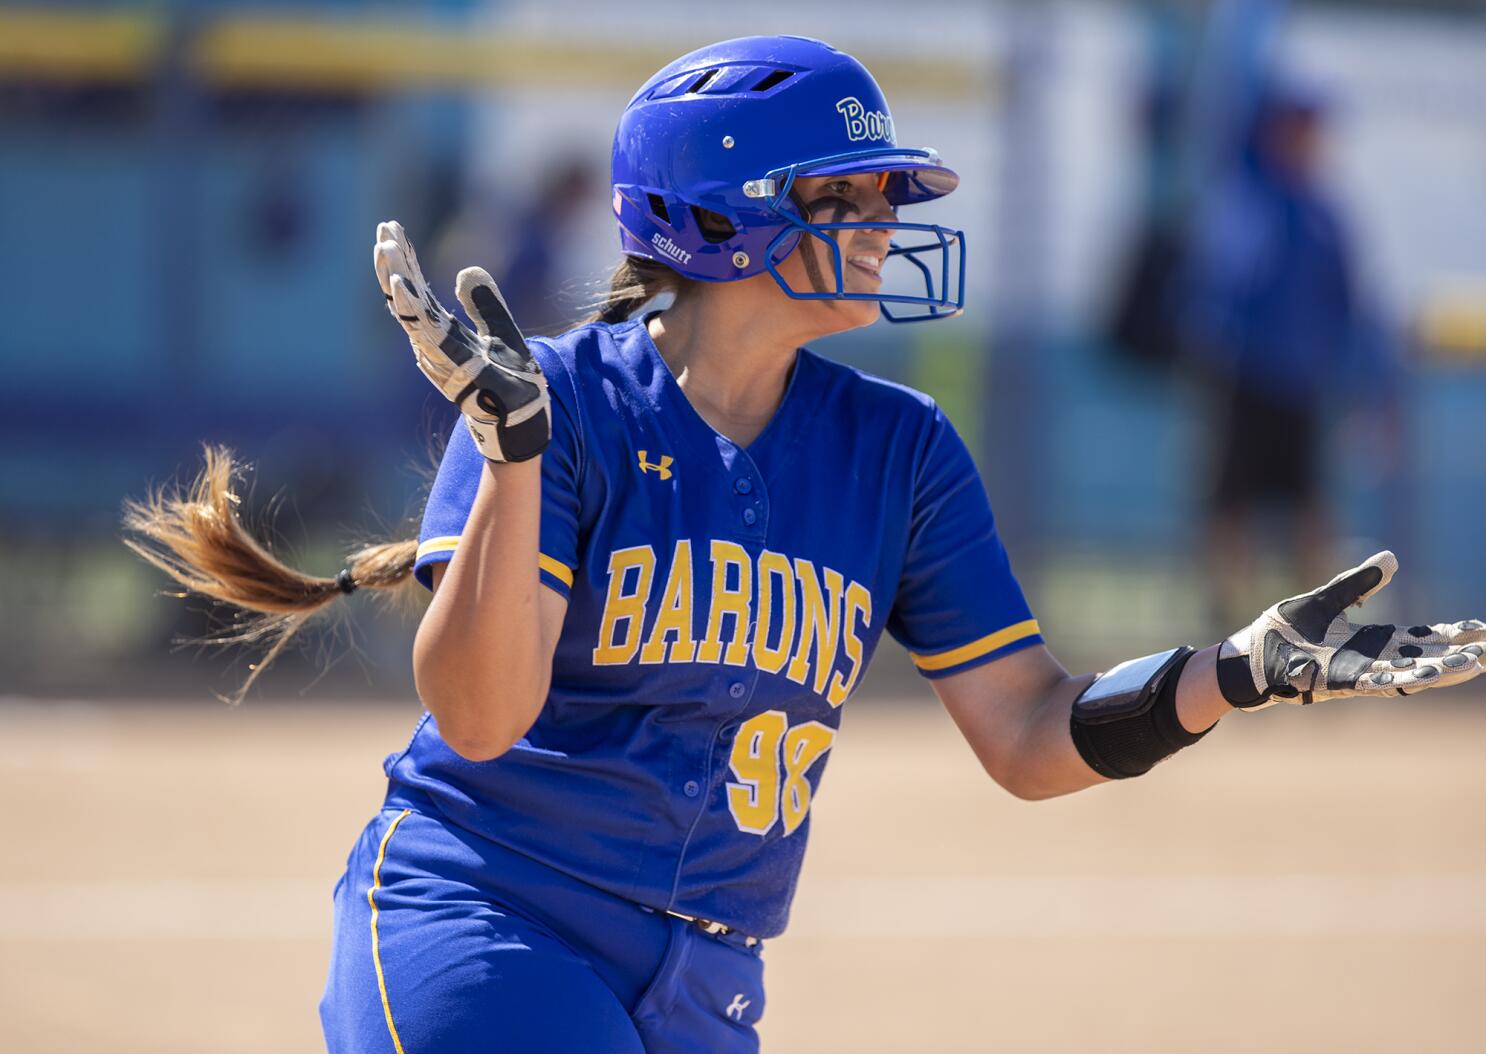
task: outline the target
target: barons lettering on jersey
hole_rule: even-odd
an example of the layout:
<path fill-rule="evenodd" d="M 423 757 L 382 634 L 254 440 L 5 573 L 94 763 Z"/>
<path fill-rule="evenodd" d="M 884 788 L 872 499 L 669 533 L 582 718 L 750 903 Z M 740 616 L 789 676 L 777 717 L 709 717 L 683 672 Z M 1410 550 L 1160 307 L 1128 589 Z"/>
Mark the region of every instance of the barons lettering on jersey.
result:
<path fill-rule="evenodd" d="M 436 811 L 451 823 L 620 898 L 721 922 L 761 938 L 783 930 L 811 823 L 812 799 L 831 754 L 844 702 L 886 631 L 909 647 L 926 676 L 947 676 L 1041 640 L 1009 565 L 969 451 L 928 399 L 801 350 L 774 420 L 745 450 L 723 442 L 691 406 L 641 320 L 581 327 L 558 338 L 529 341 L 552 392 L 553 440 L 543 455 L 538 573 L 544 587 L 568 599 L 548 699 L 522 741 L 493 761 L 470 761 L 451 750 L 430 716 L 405 752 L 389 761 L 391 806 Z M 452 434 L 420 531 L 419 580 L 456 552 L 488 469 L 466 428 Z"/>
<path fill-rule="evenodd" d="M 845 579 L 840 571 L 765 549 L 755 561 L 739 543 L 715 538 L 699 545 L 694 555 L 692 539 L 677 539 L 664 576 L 657 575 L 655 550 L 650 545 L 616 549 L 609 555 L 607 593 L 592 662 L 597 666 L 696 662 L 743 666 L 751 662 L 759 671 L 783 675 L 839 707 L 849 696 L 863 668 L 863 645 L 859 633 L 872 625 L 872 595 L 865 585 Z M 694 575 L 710 573 L 711 599 L 702 638 L 697 640 L 693 609 Z M 836 671 L 838 654 L 844 654 L 850 670 Z"/>

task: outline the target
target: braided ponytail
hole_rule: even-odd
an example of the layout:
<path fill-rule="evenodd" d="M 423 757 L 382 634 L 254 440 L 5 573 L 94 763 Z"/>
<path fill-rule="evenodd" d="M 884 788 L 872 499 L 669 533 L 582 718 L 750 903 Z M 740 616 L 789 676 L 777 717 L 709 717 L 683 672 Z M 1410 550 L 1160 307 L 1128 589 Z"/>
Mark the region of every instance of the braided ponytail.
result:
<path fill-rule="evenodd" d="M 190 485 L 168 492 L 162 489 L 125 502 L 123 527 L 136 537 L 125 537 L 124 544 L 149 563 L 165 572 L 185 591 L 224 603 L 249 613 L 229 632 L 206 641 L 215 644 L 266 644 L 267 650 L 229 701 L 237 704 L 303 625 L 342 596 L 358 588 L 393 589 L 410 580 L 418 546 L 415 538 L 369 545 L 350 554 L 340 575 L 328 578 L 305 575 L 282 562 L 253 536 L 239 518 L 240 498 L 232 484 L 242 472 L 229 449 L 206 446 L 202 471 Z"/>
<path fill-rule="evenodd" d="M 368 545 L 348 555 L 344 569 L 335 577 L 313 577 L 288 566 L 257 540 L 239 517 L 240 500 L 233 483 L 244 472 L 227 448 L 205 446 L 203 469 L 191 484 L 168 491 L 162 489 L 124 503 L 125 546 L 176 581 L 185 594 L 201 595 L 245 612 L 227 633 L 209 638 L 205 643 L 265 645 L 266 650 L 229 702 L 239 703 L 262 673 L 310 619 L 356 588 L 393 590 L 410 581 L 418 547 L 415 538 Z M 662 293 L 679 293 L 692 283 L 662 263 L 626 255 L 612 274 L 608 291 L 584 322 L 621 323 Z"/>

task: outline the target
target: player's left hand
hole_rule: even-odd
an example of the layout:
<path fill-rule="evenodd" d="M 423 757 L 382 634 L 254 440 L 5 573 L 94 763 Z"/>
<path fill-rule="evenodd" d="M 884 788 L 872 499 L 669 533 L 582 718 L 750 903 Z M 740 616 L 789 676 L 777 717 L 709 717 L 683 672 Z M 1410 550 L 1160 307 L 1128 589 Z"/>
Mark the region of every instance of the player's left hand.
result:
<path fill-rule="evenodd" d="M 1482 672 L 1481 658 L 1486 648 L 1486 622 L 1475 620 L 1403 627 L 1392 625 L 1353 625 L 1344 614 L 1348 607 L 1361 604 L 1388 584 L 1399 566 L 1393 552 L 1382 551 L 1318 589 L 1271 606 L 1257 620 L 1221 643 L 1217 675 L 1221 692 L 1234 707 L 1255 710 L 1280 702 L 1300 704 L 1357 695 L 1404 695 L 1469 680 Z"/>
<path fill-rule="evenodd" d="M 399 223 L 389 220 L 377 226 L 374 267 L 389 309 L 409 337 L 419 369 L 460 411 L 479 451 L 493 462 L 521 462 L 538 456 L 551 437 L 550 402 L 546 382 L 492 277 L 480 267 L 462 269 L 456 280 L 456 296 L 479 332 L 472 331 L 445 309 L 430 290 L 410 241 Z"/>

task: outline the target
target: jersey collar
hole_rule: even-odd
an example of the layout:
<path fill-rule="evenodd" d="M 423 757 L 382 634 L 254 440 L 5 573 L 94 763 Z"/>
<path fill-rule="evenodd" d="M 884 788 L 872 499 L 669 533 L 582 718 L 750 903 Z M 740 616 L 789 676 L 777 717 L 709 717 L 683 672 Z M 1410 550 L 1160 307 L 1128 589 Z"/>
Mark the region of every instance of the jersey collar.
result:
<path fill-rule="evenodd" d="M 778 462 L 795 444 L 808 420 L 807 405 L 815 368 L 815 355 L 805 348 L 798 349 L 781 402 L 764 428 L 749 445 L 741 446 L 714 430 L 693 406 L 660 353 L 649 333 L 647 324 L 649 315 L 625 324 L 636 327 L 634 346 L 646 373 L 656 379 L 644 386 L 652 405 L 663 417 L 674 412 L 687 422 L 687 426 L 713 438 L 720 446 L 724 444 L 747 455 L 763 471 L 767 471 L 767 462 Z"/>

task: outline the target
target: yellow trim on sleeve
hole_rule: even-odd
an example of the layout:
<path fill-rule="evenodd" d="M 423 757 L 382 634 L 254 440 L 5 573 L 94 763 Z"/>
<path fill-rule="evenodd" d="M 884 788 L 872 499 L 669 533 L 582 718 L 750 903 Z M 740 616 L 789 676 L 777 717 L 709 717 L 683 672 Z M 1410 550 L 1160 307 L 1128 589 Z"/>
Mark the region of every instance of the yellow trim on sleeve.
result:
<path fill-rule="evenodd" d="M 429 539 L 418 546 L 416 559 L 420 560 L 428 555 L 438 553 L 451 553 L 457 549 L 461 536 L 443 536 Z M 539 552 L 539 566 L 568 587 L 572 586 L 574 578 L 574 570 L 557 560 Z"/>
<path fill-rule="evenodd" d="M 371 940 L 375 969 L 384 1016 L 397 1054 L 405 1054 L 393 1017 L 388 998 L 383 968 L 380 959 L 378 925 L 378 909 L 373 895 L 380 887 L 380 871 L 389 841 L 399 825 L 410 813 L 410 809 L 404 809 L 391 824 L 381 840 L 373 871 L 373 883 L 366 893 L 371 912 Z"/>
<path fill-rule="evenodd" d="M 460 540 L 460 536 L 444 536 L 431 538 L 421 543 L 417 548 L 416 559 L 420 559 L 433 553 L 452 552 L 456 549 Z"/>
<path fill-rule="evenodd" d="M 573 582 L 573 570 L 560 562 L 544 554 L 539 553 L 539 564 L 541 569 L 545 570 L 570 588 Z"/>
<path fill-rule="evenodd" d="M 911 658 L 921 670 L 933 671 L 945 669 L 982 656 L 1012 643 L 1041 633 L 1036 619 L 1029 619 L 1012 625 L 963 646 L 936 655 L 922 655 L 910 653 Z"/>

